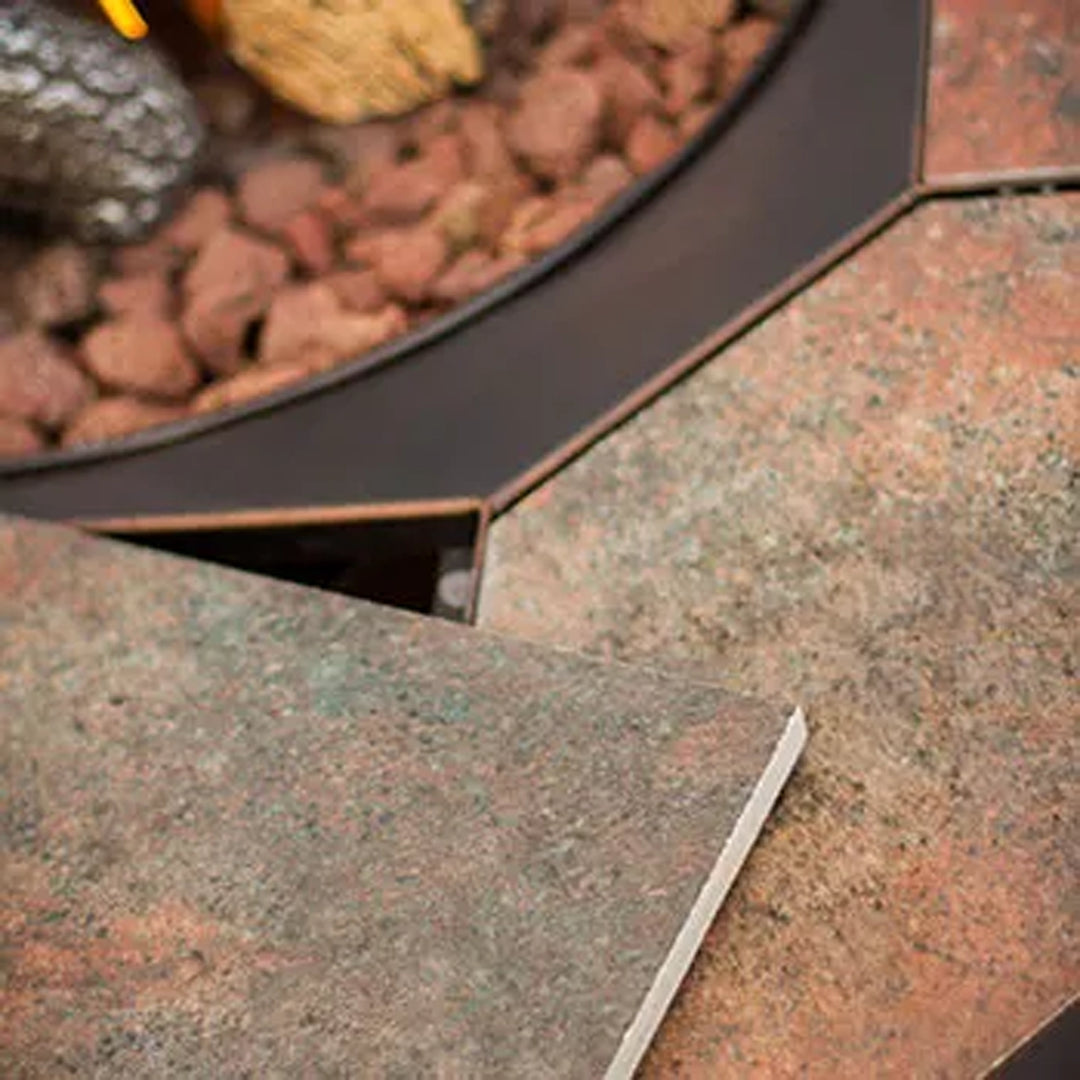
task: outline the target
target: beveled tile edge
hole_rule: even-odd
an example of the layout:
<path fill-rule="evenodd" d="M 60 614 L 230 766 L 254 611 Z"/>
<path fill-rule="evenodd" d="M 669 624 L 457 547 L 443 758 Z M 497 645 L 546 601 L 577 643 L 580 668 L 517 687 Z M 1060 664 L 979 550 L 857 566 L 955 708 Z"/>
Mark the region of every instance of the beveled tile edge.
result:
<path fill-rule="evenodd" d="M 605 1074 L 605 1080 L 631 1080 L 656 1034 L 712 923 L 726 898 L 805 747 L 808 737 L 805 713 L 797 707 L 789 719 L 772 755 L 681 928 Z"/>

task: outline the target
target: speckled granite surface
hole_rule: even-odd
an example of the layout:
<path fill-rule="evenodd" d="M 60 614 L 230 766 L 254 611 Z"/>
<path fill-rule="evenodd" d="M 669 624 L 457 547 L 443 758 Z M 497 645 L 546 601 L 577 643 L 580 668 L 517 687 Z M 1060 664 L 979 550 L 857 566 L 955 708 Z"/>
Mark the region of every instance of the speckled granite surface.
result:
<path fill-rule="evenodd" d="M 0 521 L 0 705 L 3 787 L 3 1019 L 0 1072 L 4 1077 L 596 1077 L 607 1067 L 788 724 L 786 710 L 743 701 L 712 687 L 495 638 L 475 631 L 79 536 L 63 529 Z"/>
<path fill-rule="evenodd" d="M 930 180 L 983 172 L 1019 171 L 1051 167 L 1080 167 L 1080 9 L 1070 0 L 933 0 L 933 15 L 925 171 Z"/>
<path fill-rule="evenodd" d="M 483 625 L 540 640 L 703 670 L 755 695 L 791 690 L 809 706 L 812 736 L 803 764 L 715 924 L 646 1065 L 644 1077 L 964 1077 L 976 1075 L 1080 986 L 1080 707 L 1076 693 L 1080 612 L 1080 305 L 1080 194 L 938 203 L 919 208 L 494 524 L 481 606 Z"/>

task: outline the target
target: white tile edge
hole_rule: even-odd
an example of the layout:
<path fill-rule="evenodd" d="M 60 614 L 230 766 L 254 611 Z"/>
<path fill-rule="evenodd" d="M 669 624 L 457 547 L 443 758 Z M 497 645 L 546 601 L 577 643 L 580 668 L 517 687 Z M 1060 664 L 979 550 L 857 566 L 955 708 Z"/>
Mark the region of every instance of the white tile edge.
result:
<path fill-rule="evenodd" d="M 808 735 L 805 716 L 801 708 L 797 708 L 788 721 L 770 759 L 646 995 L 605 1074 L 605 1080 L 630 1080 L 653 1039 L 700 947 L 707 932 L 758 837 L 761 830 L 806 744 Z"/>

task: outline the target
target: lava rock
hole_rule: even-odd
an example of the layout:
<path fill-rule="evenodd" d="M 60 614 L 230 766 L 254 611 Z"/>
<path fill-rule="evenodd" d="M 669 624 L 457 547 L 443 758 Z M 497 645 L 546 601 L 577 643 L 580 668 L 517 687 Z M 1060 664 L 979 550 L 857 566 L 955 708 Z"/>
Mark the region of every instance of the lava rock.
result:
<path fill-rule="evenodd" d="M 510 144 L 536 176 L 546 180 L 561 182 L 575 178 L 600 143 L 603 97 L 596 80 L 592 75 L 577 70 L 557 69 L 542 72 L 529 81 L 523 89 L 521 105 L 509 121 L 508 136 Z"/>
<path fill-rule="evenodd" d="M 109 279 L 102 282 L 98 291 L 99 304 L 110 316 L 139 315 L 167 316 L 171 311 L 171 293 L 168 281 L 163 274 L 151 271 Z"/>
<path fill-rule="evenodd" d="M 324 176 L 320 164 L 308 158 L 284 158 L 268 161 L 260 166 L 249 170 L 241 177 L 237 192 L 237 200 L 241 215 L 245 221 L 256 228 L 271 232 L 278 230 L 297 214 L 311 206 L 317 199 L 324 187 Z"/>
<path fill-rule="evenodd" d="M 65 430 L 61 441 L 63 446 L 68 447 L 111 440 L 179 419 L 187 412 L 183 407 L 143 401 L 132 396 L 103 398 L 90 403 L 79 413 Z"/>
<path fill-rule="evenodd" d="M 667 123 L 652 115 L 647 115 L 640 118 L 632 130 L 627 142 L 626 151 L 631 167 L 640 175 L 651 171 L 668 159 L 678 149 L 679 143 L 676 131 Z"/>
<path fill-rule="evenodd" d="M 449 255 L 449 246 L 441 232 L 433 226 L 423 225 L 411 229 L 388 230 L 364 245 L 363 252 L 367 255 L 380 283 L 391 296 L 412 304 L 422 303 L 428 297 L 430 288 L 446 263 Z"/>
<path fill-rule="evenodd" d="M 618 146 L 624 145 L 634 125 L 642 115 L 659 112 L 663 105 L 662 95 L 648 73 L 641 67 L 622 56 L 614 55 L 605 59 L 597 68 L 597 75 L 603 89 L 607 111 L 607 128 L 612 141 Z"/>
<path fill-rule="evenodd" d="M 329 271 L 334 261 L 334 248 L 330 225 L 320 214 L 312 210 L 303 210 L 281 228 L 281 239 L 297 265 L 311 275 L 319 275 Z"/>
<path fill-rule="evenodd" d="M 310 372 L 306 367 L 281 365 L 274 367 L 250 367 L 227 379 L 218 382 L 201 391 L 192 402 L 192 411 L 197 414 L 211 412 L 257 398 L 284 388 L 309 376 Z"/>
<path fill-rule="evenodd" d="M 202 251 L 188 272 L 183 284 L 186 301 L 182 317 L 183 332 L 207 370 L 217 374 L 231 374 L 242 366 L 242 343 L 251 323 L 265 313 L 275 293 L 288 277 L 288 258 L 277 246 L 244 235 L 231 228 L 218 233 Z"/>
<path fill-rule="evenodd" d="M 206 242 L 229 222 L 232 210 L 229 199 L 221 190 L 214 188 L 205 188 L 192 194 L 161 232 L 160 239 L 186 255 L 198 251 Z"/>
<path fill-rule="evenodd" d="M 85 406 L 94 396 L 93 384 L 80 369 L 69 351 L 37 330 L 28 330 L 0 342 L 0 413 L 8 417 L 37 424 L 47 429 L 57 429 Z"/>
<path fill-rule="evenodd" d="M 344 311 L 333 290 L 322 282 L 283 290 L 275 299 L 269 311 L 260 341 L 259 362 L 265 366 L 299 366 L 311 371 L 324 370 L 344 360 L 355 357 L 404 330 L 406 323 L 403 311 L 392 306 L 376 314 L 360 314 Z"/>
<path fill-rule="evenodd" d="M 121 317 L 102 324 L 89 333 L 82 343 L 82 354 L 87 367 L 104 386 L 115 390 L 161 399 L 182 399 L 189 395 L 199 382 L 199 372 L 187 354 L 178 329 L 172 322 L 151 314 L 140 313 Z"/>
<path fill-rule="evenodd" d="M 39 452 L 45 448 L 44 438 L 38 430 L 23 420 L 0 415 L 0 458 L 19 457 Z"/>
<path fill-rule="evenodd" d="M 369 269 L 363 270 L 346 270 L 338 271 L 324 278 L 323 282 L 333 291 L 341 307 L 349 311 L 362 314 L 374 312 L 386 306 L 388 297 L 375 272 Z"/>
<path fill-rule="evenodd" d="M 431 289 L 433 298 L 446 304 L 458 304 L 488 289 L 525 264 L 525 258 L 517 253 L 496 257 L 481 251 L 474 250 L 465 253 L 442 274 Z"/>
<path fill-rule="evenodd" d="M 15 295 L 18 307 L 26 321 L 36 327 L 49 328 L 77 322 L 89 316 L 95 308 L 96 272 L 93 259 L 86 249 L 72 243 L 61 243 L 43 250 L 18 272 L 15 281 Z"/>

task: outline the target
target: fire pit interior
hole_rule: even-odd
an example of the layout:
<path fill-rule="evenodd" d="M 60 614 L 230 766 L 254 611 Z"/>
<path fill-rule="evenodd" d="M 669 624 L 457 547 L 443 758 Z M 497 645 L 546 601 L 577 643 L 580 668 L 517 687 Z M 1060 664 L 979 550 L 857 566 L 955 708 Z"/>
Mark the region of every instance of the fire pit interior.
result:
<path fill-rule="evenodd" d="M 117 247 L 88 244 L 35 229 L 35 221 L 6 212 L 0 256 L 0 455 L 14 457 L 97 443 L 257 398 L 339 365 L 363 362 L 364 353 L 440 318 L 552 249 L 583 235 L 589 221 L 612 200 L 646 178 L 693 140 L 775 37 L 785 4 L 681 0 L 509 0 L 469 6 L 486 45 L 485 79 L 401 117 L 341 125 L 316 121 L 280 104 L 174 13 L 157 23 L 157 45 L 175 51 L 209 132 L 207 151 L 196 178 L 165 221 L 140 242 Z"/>

